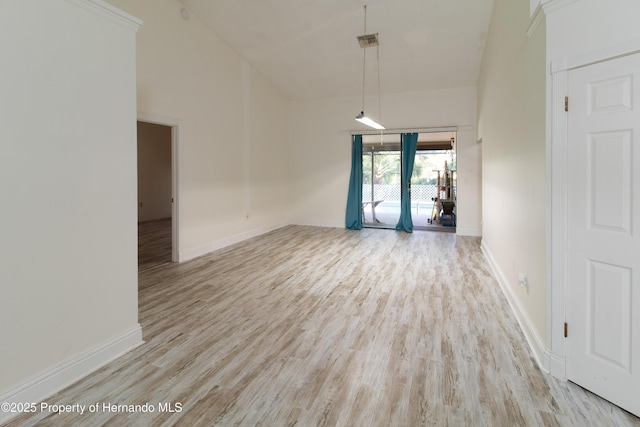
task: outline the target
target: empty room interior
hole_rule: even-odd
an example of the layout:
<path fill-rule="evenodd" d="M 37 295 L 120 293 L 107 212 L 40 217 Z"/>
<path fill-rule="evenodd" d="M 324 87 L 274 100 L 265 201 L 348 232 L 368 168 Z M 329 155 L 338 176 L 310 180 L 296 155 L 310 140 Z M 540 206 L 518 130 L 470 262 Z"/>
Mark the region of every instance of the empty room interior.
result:
<path fill-rule="evenodd" d="M 2 215 L 0 425 L 485 426 L 640 426 L 640 168 L 640 29 L 638 0 L 330 0 L 317 2 L 290 0 L 0 0 L 0 83 Z"/>

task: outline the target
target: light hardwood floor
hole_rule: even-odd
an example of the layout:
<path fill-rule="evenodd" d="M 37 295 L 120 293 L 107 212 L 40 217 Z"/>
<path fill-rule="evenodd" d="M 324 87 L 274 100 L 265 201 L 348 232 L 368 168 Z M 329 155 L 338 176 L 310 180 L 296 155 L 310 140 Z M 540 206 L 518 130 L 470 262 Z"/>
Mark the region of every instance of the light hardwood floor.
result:
<path fill-rule="evenodd" d="M 139 310 L 145 344 L 49 399 L 48 403 L 76 403 L 153 404 L 155 413 L 42 414 L 15 420 L 9 425 L 110 425 L 331 426 L 640 426 L 640 420 L 573 384 L 558 381 L 540 372 L 506 301 L 482 256 L 479 239 L 443 233 L 417 232 L 411 234 L 369 229 L 358 231 L 315 227 L 289 226 L 183 264 L 164 264 L 140 271 Z M 183 405 L 181 413 L 158 412 L 159 402 Z"/>
<path fill-rule="evenodd" d="M 142 273 L 152 268 L 171 263 L 172 236 L 171 235 L 171 218 L 165 218 L 138 223 L 138 272 Z"/>

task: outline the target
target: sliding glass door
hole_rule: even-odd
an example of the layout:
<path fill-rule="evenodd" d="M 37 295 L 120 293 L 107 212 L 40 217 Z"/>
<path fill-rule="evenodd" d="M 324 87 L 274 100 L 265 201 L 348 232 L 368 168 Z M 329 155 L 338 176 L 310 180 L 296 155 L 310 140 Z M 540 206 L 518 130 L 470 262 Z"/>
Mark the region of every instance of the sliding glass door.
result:
<path fill-rule="evenodd" d="M 415 229 L 440 229 L 444 231 L 455 231 L 457 211 L 457 182 L 455 144 L 456 132 L 435 132 L 433 133 L 422 133 L 418 135 L 417 149 L 414 159 L 409 195 L 412 224 Z M 362 135 L 362 225 L 366 227 L 395 228 L 401 217 L 401 187 L 402 153 L 401 134 L 386 134 L 382 135 Z"/>
<path fill-rule="evenodd" d="M 376 142 L 367 141 L 366 135 L 363 144 L 362 162 L 363 180 L 362 202 L 363 210 L 363 225 L 370 227 L 394 228 L 399 221 L 400 215 L 401 190 L 400 186 L 401 174 L 401 147 L 399 135 L 393 135 L 398 142 L 380 142 L 380 136 L 375 136 Z"/>

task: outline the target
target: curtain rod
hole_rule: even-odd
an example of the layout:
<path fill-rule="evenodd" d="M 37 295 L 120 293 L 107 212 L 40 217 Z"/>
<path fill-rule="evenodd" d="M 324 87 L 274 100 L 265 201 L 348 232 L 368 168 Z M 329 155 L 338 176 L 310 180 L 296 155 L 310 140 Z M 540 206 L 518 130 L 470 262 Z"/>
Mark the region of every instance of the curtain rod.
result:
<path fill-rule="evenodd" d="M 445 132 L 449 132 L 456 131 L 460 128 L 457 126 L 449 126 L 447 127 L 416 128 L 400 128 L 396 129 L 374 130 L 347 130 L 339 131 L 339 134 L 362 135 L 371 135 L 409 133 L 424 133 Z"/>

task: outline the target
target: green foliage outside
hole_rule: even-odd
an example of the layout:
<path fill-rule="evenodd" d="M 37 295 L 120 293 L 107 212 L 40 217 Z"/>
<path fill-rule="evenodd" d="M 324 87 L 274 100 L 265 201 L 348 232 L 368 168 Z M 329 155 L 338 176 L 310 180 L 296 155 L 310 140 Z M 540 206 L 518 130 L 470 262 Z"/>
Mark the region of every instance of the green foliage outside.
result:
<path fill-rule="evenodd" d="M 437 177 L 437 170 L 444 170 L 446 161 L 448 170 L 456 170 L 456 162 L 455 155 L 450 151 L 443 151 L 441 152 L 418 152 L 415 157 L 413 174 L 411 179 L 411 183 L 417 185 L 423 184 L 426 185 L 436 185 Z"/>
<path fill-rule="evenodd" d="M 400 155 L 400 151 L 384 151 L 375 153 L 367 152 L 363 153 L 363 184 L 371 184 L 372 178 L 374 184 L 400 184 L 400 172 L 401 168 Z M 415 157 L 413 174 L 411 179 L 411 183 L 417 185 L 436 185 L 437 177 L 437 170 L 444 170 L 446 161 L 448 170 L 456 170 L 456 162 L 455 155 L 450 151 L 443 151 L 441 152 L 418 152 Z M 373 166 L 371 159 L 373 154 Z"/>

